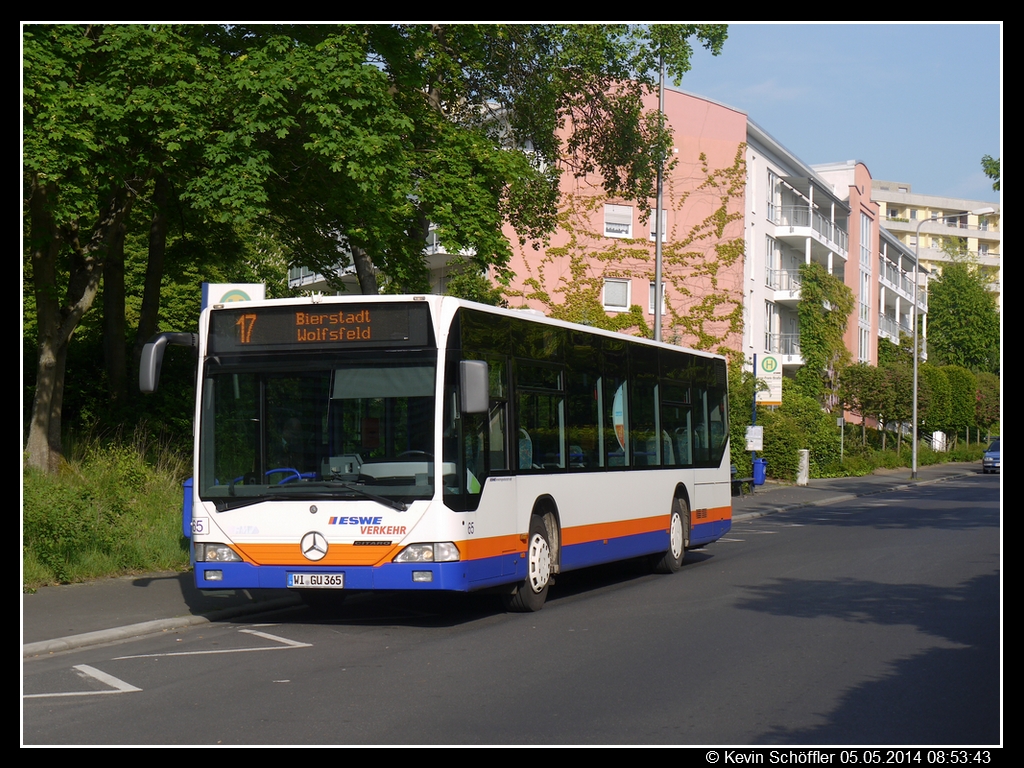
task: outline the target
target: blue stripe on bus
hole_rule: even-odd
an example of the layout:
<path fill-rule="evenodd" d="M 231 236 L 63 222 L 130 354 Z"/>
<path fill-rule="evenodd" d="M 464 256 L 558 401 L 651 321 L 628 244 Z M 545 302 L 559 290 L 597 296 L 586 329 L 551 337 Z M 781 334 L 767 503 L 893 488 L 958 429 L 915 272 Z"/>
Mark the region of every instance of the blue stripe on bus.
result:
<path fill-rule="evenodd" d="M 526 575 L 526 559 L 517 553 L 450 563 L 388 563 L 377 566 L 343 566 L 319 567 L 311 565 L 272 566 L 268 565 L 256 566 L 246 563 L 195 563 L 196 587 L 209 589 L 286 588 L 288 572 L 319 573 L 344 573 L 345 588 L 356 590 L 405 590 L 409 589 L 467 591 L 521 581 Z M 566 571 L 663 551 L 669 547 L 668 535 L 664 530 L 563 546 L 561 553 L 561 570 Z M 701 546 L 719 538 L 731 529 L 731 520 L 720 520 L 694 526 L 691 532 L 690 546 Z M 430 571 L 433 575 L 432 582 L 413 581 L 413 571 Z M 206 571 L 221 571 L 222 580 L 210 581 L 205 578 Z"/>

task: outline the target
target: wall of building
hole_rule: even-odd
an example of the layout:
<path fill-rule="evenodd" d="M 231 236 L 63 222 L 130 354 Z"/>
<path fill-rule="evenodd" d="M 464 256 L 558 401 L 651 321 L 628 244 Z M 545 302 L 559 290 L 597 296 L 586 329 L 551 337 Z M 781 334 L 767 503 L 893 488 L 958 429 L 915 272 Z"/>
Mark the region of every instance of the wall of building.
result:
<path fill-rule="evenodd" d="M 746 116 L 737 110 L 682 92 L 666 91 L 665 111 L 674 135 L 674 165 L 664 179 L 663 283 L 665 290 L 662 336 L 665 341 L 711 350 L 740 350 L 743 294 L 743 223 L 746 182 L 744 151 Z M 606 196 L 597 177 L 576 178 L 567 172 L 562 179 L 561 225 L 548 242 L 530 242 L 520 246 L 513 230 L 507 232 L 515 246 L 511 268 L 515 276 L 509 289 L 510 305 L 537 309 L 555 317 L 633 332 L 652 331 L 654 320 L 652 294 L 655 270 L 654 216 L 644 220 L 645 211 L 635 202 Z M 648 97 L 648 108 L 657 108 L 657 94 Z M 654 209 L 654 200 L 643 207 Z"/>

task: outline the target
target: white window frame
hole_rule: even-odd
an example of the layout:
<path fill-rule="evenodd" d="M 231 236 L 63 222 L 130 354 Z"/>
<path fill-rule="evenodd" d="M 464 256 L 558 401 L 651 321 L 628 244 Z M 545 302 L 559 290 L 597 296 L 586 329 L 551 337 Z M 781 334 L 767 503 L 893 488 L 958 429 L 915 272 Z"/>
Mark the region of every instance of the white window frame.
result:
<path fill-rule="evenodd" d="M 661 209 L 661 239 L 662 243 L 667 242 L 667 209 Z M 653 242 L 656 240 L 656 221 L 654 215 L 654 209 L 651 209 L 649 221 L 650 227 L 650 241 Z"/>
<path fill-rule="evenodd" d="M 624 312 L 628 311 L 631 305 L 631 280 L 616 278 L 605 278 L 602 294 L 603 307 L 606 311 L 619 312 Z M 614 304 L 610 304 L 608 300 L 608 285 L 625 286 L 625 301 L 624 305 Z"/>
<path fill-rule="evenodd" d="M 633 237 L 633 207 L 625 205 L 604 204 L 604 237 L 623 239 L 629 239 Z"/>
<path fill-rule="evenodd" d="M 654 302 L 655 284 L 652 280 L 649 284 L 648 307 L 648 313 L 654 316 Z M 661 313 L 662 317 L 667 315 L 666 295 L 667 291 L 666 285 L 663 281 L 662 285 L 661 298 Z"/>

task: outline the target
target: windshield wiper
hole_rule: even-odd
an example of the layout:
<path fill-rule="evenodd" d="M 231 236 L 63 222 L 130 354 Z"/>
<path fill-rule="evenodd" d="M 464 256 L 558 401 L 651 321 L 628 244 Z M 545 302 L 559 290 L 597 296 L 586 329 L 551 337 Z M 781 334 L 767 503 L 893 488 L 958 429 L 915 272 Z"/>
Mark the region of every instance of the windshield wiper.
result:
<path fill-rule="evenodd" d="M 399 501 L 372 493 L 360 487 L 338 479 L 330 480 L 306 482 L 293 490 L 303 489 L 318 488 L 330 489 L 341 487 L 353 492 L 365 498 L 375 501 L 398 511 L 407 511 L 408 505 Z"/>

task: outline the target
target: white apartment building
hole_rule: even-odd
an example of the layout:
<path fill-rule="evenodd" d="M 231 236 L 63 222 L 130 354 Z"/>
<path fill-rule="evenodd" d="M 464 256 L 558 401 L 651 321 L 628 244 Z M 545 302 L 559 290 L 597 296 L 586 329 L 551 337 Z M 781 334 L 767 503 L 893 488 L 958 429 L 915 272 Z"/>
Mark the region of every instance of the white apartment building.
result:
<path fill-rule="evenodd" d="M 800 350 L 797 307 L 800 299 L 800 264 L 814 262 L 820 264 L 830 273 L 845 280 L 850 253 L 849 234 L 850 206 L 834 192 L 833 187 L 754 122 L 747 119 L 745 230 L 746 238 L 743 354 L 750 365 L 754 354 L 774 353 L 781 356 L 784 373 L 792 373 L 804 363 Z"/>
<path fill-rule="evenodd" d="M 990 279 L 990 290 L 1000 295 L 1001 238 L 1001 206 L 997 203 L 914 193 L 910 183 L 872 180 L 872 197 L 879 203 L 885 227 L 904 244 L 912 250 L 918 245 L 917 232 L 920 224 L 920 257 L 922 264 L 931 273 L 938 273 L 950 258 L 943 250 L 944 240 L 955 237 L 964 239 L 971 258 L 986 272 Z M 937 221 L 927 222 L 934 216 L 938 217 Z M 990 211 L 979 215 L 978 211 Z"/>

